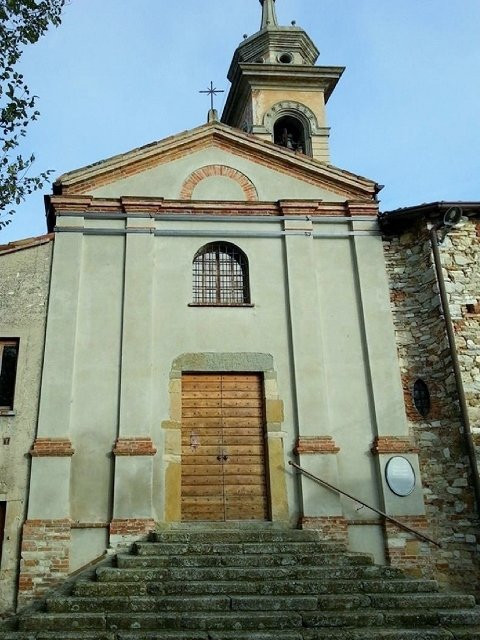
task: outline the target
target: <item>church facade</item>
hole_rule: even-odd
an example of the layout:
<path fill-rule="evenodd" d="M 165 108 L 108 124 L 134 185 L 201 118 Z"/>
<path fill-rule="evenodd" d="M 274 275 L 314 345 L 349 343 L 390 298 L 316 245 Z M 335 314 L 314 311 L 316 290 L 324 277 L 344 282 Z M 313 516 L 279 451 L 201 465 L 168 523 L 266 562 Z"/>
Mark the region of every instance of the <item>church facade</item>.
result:
<path fill-rule="evenodd" d="M 272 526 L 316 528 L 325 536 L 420 575 L 436 575 L 446 586 L 473 587 L 478 579 L 477 525 L 473 475 L 479 400 L 478 377 L 478 204 L 463 208 L 467 225 L 453 229 L 439 251 L 455 266 L 450 296 L 465 335 L 461 380 L 468 385 L 467 417 L 457 408 L 458 394 L 427 229 L 442 222 L 443 209 L 390 212 L 379 217 L 378 184 L 330 165 L 325 106 L 344 69 L 316 66 L 318 50 L 303 29 L 278 25 L 274 0 L 262 0 L 262 28 L 237 48 L 228 74 L 232 84 L 221 121 L 213 110 L 203 126 L 59 177 L 46 201 L 49 236 L 24 246 L 0 247 L 0 263 L 15 272 L 17 260 L 24 260 L 43 303 L 11 322 L 11 310 L 21 303 L 21 287 L 1 296 L 11 305 L 0 311 L 0 345 L 17 367 L 2 369 L 2 429 L 11 428 L 15 454 L 4 459 L 11 477 L 5 485 L 4 536 L 0 583 L 5 608 L 12 607 L 17 581 L 21 606 L 103 555 L 172 523 L 270 521 Z M 23 441 L 14 440 L 21 419 Z M 21 405 L 29 394 L 29 415 Z"/>

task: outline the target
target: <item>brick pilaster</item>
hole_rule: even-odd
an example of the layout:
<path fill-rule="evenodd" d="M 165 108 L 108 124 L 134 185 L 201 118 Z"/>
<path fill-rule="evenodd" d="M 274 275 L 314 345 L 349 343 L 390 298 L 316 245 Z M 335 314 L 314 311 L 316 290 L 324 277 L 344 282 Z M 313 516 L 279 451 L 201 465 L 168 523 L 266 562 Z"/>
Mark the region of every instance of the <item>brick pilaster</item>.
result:
<path fill-rule="evenodd" d="M 18 606 L 25 606 L 37 598 L 41 597 L 50 589 L 62 583 L 69 574 L 70 555 L 71 524 L 69 518 L 59 520 L 28 520 L 24 523 L 21 553 Z"/>

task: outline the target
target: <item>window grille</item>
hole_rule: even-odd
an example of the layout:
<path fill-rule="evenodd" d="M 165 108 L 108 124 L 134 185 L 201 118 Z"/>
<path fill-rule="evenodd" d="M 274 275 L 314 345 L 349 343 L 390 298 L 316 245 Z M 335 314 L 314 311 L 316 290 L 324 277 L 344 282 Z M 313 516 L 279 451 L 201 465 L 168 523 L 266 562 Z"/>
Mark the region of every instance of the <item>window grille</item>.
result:
<path fill-rule="evenodd" d="M 248 261 L 246 255 L 237 247 L 230 243 L 225 242 L 221 243 L 210 243 L 201 248 L 195 256 L 193 263 L 193 304 L 236 306 L 250 303 L 250 298 L 248 276 Z"/>
<path fill-rule="evenodd" d="M 418 378 L 414 384 L 413 391 L 413 396 L 414 404 L 417 410 L 421 416 L 425 417 L 429 414 L 431 406 L 431 402 L 430 395 L 428 387 L 424 381 Z"/>

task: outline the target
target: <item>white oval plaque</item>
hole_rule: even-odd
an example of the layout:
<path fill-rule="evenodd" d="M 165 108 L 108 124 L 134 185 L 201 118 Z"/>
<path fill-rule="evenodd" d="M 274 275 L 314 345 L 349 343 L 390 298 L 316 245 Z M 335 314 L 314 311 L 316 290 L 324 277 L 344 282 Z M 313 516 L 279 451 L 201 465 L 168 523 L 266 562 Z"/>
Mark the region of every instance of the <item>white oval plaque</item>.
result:
<path fill-rule="evenodd" d="M 416 479 L 415 472 L 410 462 L 405 457 L 397 456 L 390 459 L 386 466 L 385 473 L 387 483 L 392 492 L 399 496 L 404 497 L 408 496 L 414 491 Z"/>

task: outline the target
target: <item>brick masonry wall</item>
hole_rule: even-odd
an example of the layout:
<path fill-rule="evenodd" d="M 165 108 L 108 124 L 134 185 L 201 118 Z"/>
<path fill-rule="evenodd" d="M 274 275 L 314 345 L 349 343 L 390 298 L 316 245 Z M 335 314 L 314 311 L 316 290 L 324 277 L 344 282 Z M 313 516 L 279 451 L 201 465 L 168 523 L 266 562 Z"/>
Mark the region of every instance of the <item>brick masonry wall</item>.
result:
<path fill-rule="evenodd" d="M 406 413 L 412 439 L 419 446 L 419 459 L 423 482 L 429 535 L 443 544 L 441 550 L 431 546 L 435 577 L 444 588 L 473 591 L 480 595 L 478 518 L 475 512 L 473 491 L 470 486 L 470 469 L 464 439 L 454 377 L 441 307 L 428 232 L 425 226 L 419 225 L 398 237 L 385 239 L 384 245 L 387 268 L 390 280 L 391 298 L 399 360 L 404 389 Z M 459 349 L 465 378 L 470 372 L 466 369 L 474 364 L 470 318 L 462 317 L 462 309 L 474 296 L 471 288 L 478 287 L 479 277 L 474 278 L 472 265 L 478 245 L 475 226 L 471 224 L 464 229 L 452 232 L 441 248 L 446 267 L 445 273 L 457 330 Z M 422 417 L 415 407 L 412 398 L 413 385 L 419 377 L 430 387 L 431 409 L 427 417 Z M 475 382 L 471 377 L 471 383 L 465 386 L 471 402 L 475 404 Z"/>
<path fill-rule="evenodd" d="M 63 582 L 69 573 L 69 556 L 71 529 L 70 521 L 66 520 L 27 520 L 24 525 L 23 530 L 21 572 L 19 582 L 18 605 L 20 607 L 28 605 L 35 599 L 43 596 L 47 591 Z"/>
<path fill-rule="evenodd" d="M 323 517 L 302 517 L 299 522 L 300 529 L 314 529 L 320 531 L 323 539 L 329 541 L 338 542 L 347 546 L 348 544 L 348 521 L 342 516 L 327 516 Z"/>
<path fill-rule="evenodd" d="M 386 544 L 386 557 L 390 564 L 400 568 L 411 576 L 418 578 L 431 578 L 435 577 L 432 561 L 432 546 L 418 537 L 392 522 L 385 521 L 384 527 Z M 428 518 L 420 516 L 398 517 L 399 522 L 429 537 L 429 525 Z"/>

